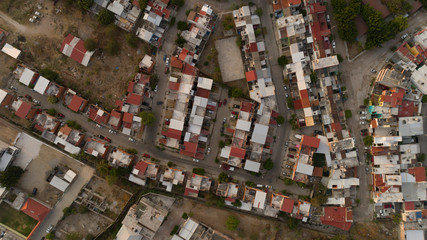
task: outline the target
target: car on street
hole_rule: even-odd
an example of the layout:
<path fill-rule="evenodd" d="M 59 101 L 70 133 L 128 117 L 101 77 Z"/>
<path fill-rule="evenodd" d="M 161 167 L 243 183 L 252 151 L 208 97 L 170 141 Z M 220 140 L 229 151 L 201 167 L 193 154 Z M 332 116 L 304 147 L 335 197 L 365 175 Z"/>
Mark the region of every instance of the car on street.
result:
<path fill-rule="evenodd" d="M 166 61 L 167 57 L 167 55 L 164 55 L 163 57 L 163 61 Z"/>
<path fill-rule="evenodd" d="M 40 104 L 40 101 L 39 101 L 35 99 L 31 100 L 36 104 Z"/>
<path fill-rule="evenodd" d="M 369 70 L 373 73 L 374 73 L 378 72 L 374 69 Z"/>
<path fill-rule="evenodd" d="M 407 38 L 408 36 L 408 34 L 406 33 L 402 35 L 401 38 L 403 40 Z"/>
<path fill-rule="evenodd" d="M 195 162 L 199 162 L 199 160 L 194 158 L 193 161 Z"/>
<path fill-rule="evenodd" d="M 50 233 L 53 229 L 53 225 L 51 225 L 47 228 L 46 233 Z"/>
<path fill-rule="evenodd" d="M 168 67 L 170 60 L 167 56 L 166 60 L 166 64 Z"/>
<path fill-rule="evenodd" d="M 109 133 L 115 134 L 116 136 L 117 132 L 117 131 L 110 129 L 109 128 Z"/>
<path fill-rule="evenodd" d="M 369 171 L 369 167 L 366 167 L 365 169 L 368 174 Z"/>
<path fill-rule="evenodd" d="M 334 40 L 332 42 L 332 46 L 335 50 L 336 47 L 336 44 Z"/>
<path fill-rule="evenodd" d="M 162 101 L 159 101 L 158 100 L 157 105 L 161 105 L 165 102 Z"/>
<path fill-rule="evenodd" d="M 226 118 L 223 118 L 223 123 L 224 123 L 228 120 Z"/>
<path fill-rule="evenodd" d="M 164 73 L 167 74 L 169 71 L 169 67 L 167 66 L 166 65 Z"/>
<path fill-rule="evenodd" d="M 150 158 L 150 155 L 146 153 L 145 154 L 144 152 L 143 157 Z"/>
<path fill-rule="evenodd" d="M 130 137 L 129 140 L 129 141 L 133 142 L 137 142 L 136 141 L 135 139 Z"/>
<path fill-rule="evenodd" d="M 366 118 L 366 116 L 360 116 L 360 120 L 365 120 Z"/>
<path fill-rule="evenodd" d="M 38 189 L 37 188 L 33 188 L 32 192 L 32 196 L 35 196 L 37 193 Z"/>
<path fill-rule="evenodd" d="M 25 93 L 24 97 L 31 101 L 32 99 L 32 97 L 30 95 L 26 94 Z"/>
<path fill-rule="evenodd" d="M 57 117 L 60 118 L 65 118 L 65 116 L 61 113 L 57 113 Z"/>
<path fill-rule="evenodd" d="M 285 97 L 288 98 L 290 96 L 286 93 L 285 92 Z"/>
<path fill-rule="evenodd" d="M 284 90 L 287 90 L 287 88 L 284 84 L 283 88 L 284 86 Z"/>
<path fill-rule="evenodd" d="M 361 132 L 361 136 L 367 136 L 368 134 L 368 132 L 364 131 L 366 132 Z"/>
<path fill-rule="evenodd" d="M 288 154 L 287 156 L 290 158 L 294 158 L 294 155 Z"/>
<path fill-rule="evenodd" d="M 158 90 L 158 85 L 157 84 L 155 88 L 154 91 L 155 92 L 159 91 Z"/>
<path fill-rule="evenodd" d="M 326 16 L 327 22 L 330 22 L 330 17 L 328 13 Z"/>
<path fill-rule="evenodd" d="M 99 124 L 96 124 L 96 127 L 101 128 L 103 128 L 103 126 Z"/>
<path fill-rule="evenodd" d="M 359 114 L 367 114 L 367 112 L 365 111 L 360 111 Z"/>
<path fill-rule="evenodd" d="M 224 99 L 223 101 L 223 105 L 226 105 L 227 103 L 227 99 Z"/>
<path fill-rule="evenodd" d="M 298 150 L 295 148 L 289 148 L 289 151 L 293 151 L 296 152 Z"/>
<path fill-rule="evenodd" d="M 234 103 L 233 108 L 240 108 L 240 105 L 235 104 Z"/>
<path fill-rule="evenodd" d="M 359 105 L 360 110 L 361 109 L 365 109 L 367 107 L 364 105 Z"/>
<path fill-rule="evenodd" d="M 319 135 L 323 134 L 323 132 L 319 130 L 314 130 L 314 134 L 318 134 Z"/>
<path fill-rule="evenodd" d="M 207 150 L 207 154 L 210 154 L 211 150 L 210 146 Z"/>
<path fill-rule="evenodd" d="M 0 239 L 4 237 L 6 234 L 5 230 L 4 232 L 3 230 L 0 234 Z"/>
<path fill-rule="evenodd" d="M 233 111 L 232 110 L 231 114 L 236 115 L 237 115 L 237 112 Z"/>
<path fill-rule="evenodd" d="M 222 102 L 219 102 L 219 107 L 223 106 L 222 105 Z"/>
<path fill-rule="evenodd" d="M 16 91 L 17 91 L 17 88 L 13 86 L 10 86 L 10 89 Z"/>
<path fill-rule="evenodd" d="M 365 125 L 367 123 L 364 121 L 360 121 L 360 125 Z"/>

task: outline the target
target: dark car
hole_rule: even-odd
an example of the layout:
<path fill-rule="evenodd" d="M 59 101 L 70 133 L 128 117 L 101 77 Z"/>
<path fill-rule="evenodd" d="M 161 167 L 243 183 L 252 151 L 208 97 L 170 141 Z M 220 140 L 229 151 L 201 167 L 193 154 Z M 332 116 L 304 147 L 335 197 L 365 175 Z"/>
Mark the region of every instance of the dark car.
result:
<path fill-rule="evenodd" d="M 167 74 L 169 71 L 169 67 L 166 66 L 165 68 L 165 72 L 163 73 Z"/>
<path fill-rule="evenodd" d="M 0 238 L 3 238 L 6 234 L 6 232 L 4 231 L 0 233 Z"/>
<path fill-rule="evenodd" d="M 157 105 L 161 105 L 165 102 L 162 101 L 159 101 L 158 100 Z"/>
<path fill-rule="evenodd" d="M 143 157 L 150 158 L 150 155 L 146 153 L 145 154 L 144 152 Z"/>
<path fill-rule="evenodd" d="M 61 113 L 57 113 L 57 117 L 60 118 L 65 118 L 65 116 Z"/>
<path fill-rule="evenodd" d="M 289 151 L 293 151 L 296 152 L 298 150 L 295 148 L 289 148 Z"/>
<path fill-rule="evenodd" d="M 223 106 L 222 105 L 222 102 L 219 102 L 219 107 Z"/>
<path fill-rule="evenodd" d="M 38 189 L 37 188 L 33 188 L 32 193 L 32 194 L 34 197 L 37 193 Z"/>
<path fill-rule="evenodd" d="M 104 140 L 110 143 L 111 143 L 111 139 L 110 139 L 106 137 L 104 137 Z"/>
<path fill-rule="evenodd" d="M 227 99 L 224 99 L 223 102 L 224 106 L 227 102 Z"/>
<path fill-rule="evenodd" d="M 315 135 L 316 134 L 320 134 L 319 135 L 323 134 L 323 132 L 319 130 L 314 130 Z"/>
<path fill-rule="evenodd" d="M 287 156 L 290 158 L 294 158 L 294 155 L 288 154 Z"/>

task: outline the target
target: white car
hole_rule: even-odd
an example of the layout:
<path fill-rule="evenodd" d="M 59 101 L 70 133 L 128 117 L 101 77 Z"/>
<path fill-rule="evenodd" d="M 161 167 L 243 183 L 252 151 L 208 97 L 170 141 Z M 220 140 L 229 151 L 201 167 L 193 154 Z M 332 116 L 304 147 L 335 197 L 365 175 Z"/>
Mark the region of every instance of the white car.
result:
<path fill-rule="evenodd" d="M 130 137 L 129 140 L 129 141 L 134 142 L 136 142 L 136 140 Z"/>
<path fill-rule="evenodd" d="M 367 112 L 365 111 L 360 111 L 360 114 L 367 114 Z"/>
<path fill-rule="evenodd" d="M 110 129 L 109 128 L 109 133 L 115 134 L 116 136 L 117 132 L 117 131 Z"/>
<path fill-rule="evenodd" d="M 334 40 L 332 42 L 332 46 L 335 50 L 336 47 L 336 44 Z"/>
<path fill-rule="evenodd" d="M 326 16 L 327 22 L 330 22 L 330 17 L 328 13 Z"/>
<path fill-rule="evenodd" d="M 199 160 L 194 158 L 193 161 L 195 162 L 199 162 Z"/>
<path fill-rule="evenodd" d="M 53 225 L 51 225 L 47 228 L 46 232 L 49 233 L 53 230 Z"/>
<path fill-rule="evenodd" d="M 360 121 L 360 125 L 365 125 L 367 123 L 364 121 Z"/>
<path fill-rule="evenodd" d="M 169 56 L 166 60 L 166 66 L 168 66 L 170 61 L 170 60 Z"/>
<path fill-rule="evenodd" d="M 366 116 L 360 116 L 360 120 L 365 120 L 366 118 Z"/>
<path fill-rule="evenodd" d="M 96 124 L 96 127 L 101 128 L 103 128 L 103 126 L 99 124 Z"/>
<path fill-rule="evenodd" d="M 407 38 L 408 36 L 408 34 L 406 32 L 405 34 L 401 36 L 402 41 L 403 40 Z"/>
<path fill-rule="evenodd" d="M 35 99 L 31 100 L 36 104 L 40 104 L 41 103 L 37 100 Z"/>

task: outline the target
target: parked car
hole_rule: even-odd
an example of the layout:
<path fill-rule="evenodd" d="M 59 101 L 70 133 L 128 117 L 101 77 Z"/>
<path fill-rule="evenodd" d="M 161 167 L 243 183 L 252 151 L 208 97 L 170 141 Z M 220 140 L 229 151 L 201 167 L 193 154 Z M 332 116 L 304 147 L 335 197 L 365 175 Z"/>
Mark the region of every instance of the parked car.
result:
<path fill-rule="evenodd" d="M 30 95 L 26 94 L 23 96 L 29 100 L 32 100 L 32 97 Z"/>
<path fill-rule="evenodd" d="M 283 88 L 284 86 L 284 90 L 287 90 L 287 88 L 284 84 Z"/>
<path fill-rule="evenodd" d="M 193 159 L 194 162 L 199 162 L 199 160 L 194 158 Z"/>
<path fill-rule="evenodd" d="M 170 60 L 167 56 L 166 60 L 166 64 L 168 67 Z"/>
<path fill-rule="evenodd" d="M 0 234 L 0 239 L 2 239 L 6 234 L 5 230 L 4 232 L 3 230 Z"/>
<path fill-rule="evenodd" d="M 335 50 L 336 47 L 336 44 L 334 40 L 332 42 L 332 46 Z"/>
<path fill-rule="evenodd" d="M 364 105 L 359 105 L 360 110 L 361 109 L 365 109 L 367 107 Z"/>
<path fill-rule="evenodd" d="M 402 35 L 401 38 L 403 40 L 407 38 L 408 36 L 408 34 L 406 33 Z"/>
<path fill-rule="evenodd" d="M 227 99 L 224 99 L 223 102 L 224 105 L 226 105 L 227 101 Z"/>
<path fill-rule="evenodd" d="M 236 115 L 237 113 L 238 112 L 232 111 L 231 114 Z"/>
<path fill-rule="evenodd" d="M 10 86 L 10 89 L 16 91 L 17 91 L 17 88 L 13 86 Z"/>
<path fill-rule="evenodd" d="M 37 188 L 33 188 L 32 193 L 32 194 L 34 197 L 37 193 L 38 189 Z"/>
<path fill-rule="evenodd" d="M 287 156 L 290 158 L 294 158 L 294 155 L 288 154 Z"/>
<path fill-rule="evenodd" d="M 367 112 L 365 111 L 360 111 L 359 114 L 367 114 Z"/>
<path fill-rule="evenodd" d="M 136 140 L 130 137 L 129 140 L 129 141 L 134 142 L 136 142 Z"/>
<path fill-rule="evenodd" d="M 117 131 L 110 129 L 109 128 L 109 133 L 116 134 L 117 134 Z"/>
<path fill-rule="evenodd" d="M 96 127 L 101 128 L 103 128 L 103 126 L 99 124 L 96 124 Z"/>
<path fill-rule="evenodd" d="M 165 102 L 162 101 L 159 101 L 158 100 L 157 105 L 161 105 Z"/>
<path fill-rule="evenodd" d="M 145 153 L 144 152 L 143 157 L 150 158 L 151 156 L 149 154 Z"/>
<path fill-rule="evenodd" d="M 155 92 L 159 91 L 158 90 L 158 85 L 157 84 L 155 88 L 154 91 Z"/>
<path fill-rule="evenodd" d="M 222 106 L 222 102 L 219 102 L 219 105 L 217 106 L 221 107 Z"/>
<path fill-rule="evenodd" d="M 289 148 L 289 151 L 293 151 L 296 152 L 298 150 L 295 148 Z"/>
<path fill-rule="evenodd" d="M 360 116 L 360 120 L 364 120 L 368 117 L 365 116 Z"/>
<path fill-rule="evenodd" d="M 288 98 L 290 96 L 286 93 L 285 92 L 285 97 Z"/>
<path fill-rule="evenodd" d="M 235 104 L 234 103 L 233 108 L 240 108 L 240 105 Z"/>
<path fill-rule="evenodd" d="M 319 130 L 314 130 L 315 135 L 316 134 L 320 134 L 319 135 L 323 134 L 323 132 Z"/>
<path fill-rule="evenodd" d="M 47 228 L 46 233 L 50 233 L 53 229 L 53 225 L 51 225 Z"/>
<path fill-rule="evenodd" d="M 326 16 L 327 22 L 330 22 L 330 17 L 328 13 Z"/>
<path fill-rule="evenodd" d="M 166 65 L 164 73 L 167 74 L 169 71 L 169 67 L 167 66 Z"/>
<path fill-rule="evenodd" d="M 228 120 L 226 118 L 223 118 L 223 123 L 224 123 Z"/>
<path fill-rule="evenodd" d="M 370 73 L 374 73 L 378 72 L 374 69 L 369 70 L 372 72 Z"/>
<path fill-rule="evenodd" d="M 164 61 L 166 61 L 167 57 L 167 55 L 164 55 L 163 60 Z"/>
<path fill-rule="evenodd" d="M 369 167 L 367 167 L 365 168 L 366 172 L 369 172 Z"/>
<path fill-rule="evenodd" d="M 61 113 L 57 113 L 57 117 L 60 118 L 65 118 L 65 116 Z"/>
<path fill-rule="evenodd" d="M 360 121 L 360 125 L 365 125 L 367 123 L 364 121 Z"/>
<path fill-rule="evenodd" d="M 35 99 L 31 100 L 36 104 L 40 104 L 40 101 L 39 101 Z"/>
<path fill-rule="evenodd" d="M 110 143 L 111 143 L 111 139 L 110 139 L 106 137 L 104 137 L 104 140 Z"/>

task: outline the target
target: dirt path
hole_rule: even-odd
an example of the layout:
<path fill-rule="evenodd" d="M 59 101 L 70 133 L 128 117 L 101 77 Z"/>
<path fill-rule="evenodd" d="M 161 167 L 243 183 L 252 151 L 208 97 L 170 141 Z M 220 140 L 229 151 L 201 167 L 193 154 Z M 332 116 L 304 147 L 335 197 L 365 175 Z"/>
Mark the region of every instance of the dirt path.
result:
<path fill-rule="evenodd" d="M 38 25 L 35 24 L 28 26 L 19 23 L 13 19 L 9 17 L 5 12 L 0 11 L 0 23 L 4 22 L 8 25 L 12 26 L 18 32 L 27 36 L 38 36 L 45 35 L 51 37 L 51 36 L 55 36 L 55 28 L 49 23 L 53 22 L 48 18 L 52 18 L 49 16 L 45 16 Z"/>

